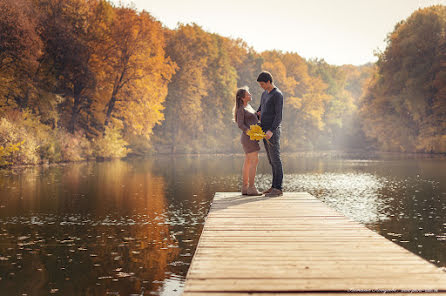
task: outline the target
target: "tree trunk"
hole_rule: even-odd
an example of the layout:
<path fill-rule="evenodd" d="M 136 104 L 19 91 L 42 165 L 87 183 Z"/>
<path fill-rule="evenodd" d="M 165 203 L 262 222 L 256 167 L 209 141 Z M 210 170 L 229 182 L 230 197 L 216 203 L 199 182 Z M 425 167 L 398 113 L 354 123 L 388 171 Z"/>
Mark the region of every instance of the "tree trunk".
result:
<path fill-rule="evenodd" d="M 116 97 L 118 92 L 122 86 L 121 84 L 126 71 L 125 72 L 125 68 L 121 73 L 120 77 L 119 78 L 117 77 L 115 81 L 111 98 L 107 105 L 108 105 L 105 122 L 104 123 L 105 126 L 107 126 L 110 120 L 112 111 L 113 111 L 116 100 Z"/>
<path fill-rule="evenodd" d="M 116 95 L 114 91 L 112 95 L 112 96 L 108 104 L 107 112 L 106 113 L 106 118 L 104 123 L 105 127 L 106 125 L 107 127 L 110 120 L 111 114 L 113 110 L 116 100 Z"/>
<path fill-rule="evenodd" d="M 76 125 L 79 117 L 80 109 L 80 94 L 77 94 L 74 98 L 74 103 L 73 105 L 71 117 L 69 125 L 69 132 L 73 134 L 74 134 Z"/>

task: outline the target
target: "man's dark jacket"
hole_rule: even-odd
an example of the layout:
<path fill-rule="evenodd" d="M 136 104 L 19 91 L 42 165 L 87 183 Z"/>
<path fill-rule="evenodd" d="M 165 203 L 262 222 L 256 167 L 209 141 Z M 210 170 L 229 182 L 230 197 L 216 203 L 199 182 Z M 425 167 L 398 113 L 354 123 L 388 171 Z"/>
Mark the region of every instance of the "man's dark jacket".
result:
<path fill-rule="evenodd" d="M 284 101 L 282 93 L 279 89 L 275 87 L 269 94 L 266 90 L 262 93 L 260 105 L 257 111 L 261 112 L 260 118 L 261 122 L 260 125 L 265 133 L 269 130 L 274 133 L 277 128 L 281 125 L 283 109 L 283 103 Z"/>

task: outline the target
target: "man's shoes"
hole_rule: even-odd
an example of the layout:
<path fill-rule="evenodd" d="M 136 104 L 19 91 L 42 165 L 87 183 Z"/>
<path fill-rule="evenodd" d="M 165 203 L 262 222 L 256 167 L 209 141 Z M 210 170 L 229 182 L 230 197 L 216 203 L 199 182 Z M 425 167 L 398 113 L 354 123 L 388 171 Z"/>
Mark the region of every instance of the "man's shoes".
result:
<path fill-rule="evenodd" d="M 283 194 L 282 190 L 276 189 L 277 188 L 272 188 L 272 190 L 268 193 L 264 195 L 267 197 L 275 197 L 282 196 Z"/>
<path fill-rule="evenodd" d="M 242 195 L 247 195 L 248 185 L 242 185 L 241 191 Z"/>
<path fill-rule="evenodd" d="M 273 188 L 274 187 L 271 187 L 267 190 L 263 191 L 263 194 L 267 194 L 271 192 Z"/>
<path fill-rule="evenodd" d="M 248 187 L 247 191 L 247 195 L 250 196 L 260 196 L 263 194 L 259 192 L 258 191 L 255 186 L 252 187 Z"/>

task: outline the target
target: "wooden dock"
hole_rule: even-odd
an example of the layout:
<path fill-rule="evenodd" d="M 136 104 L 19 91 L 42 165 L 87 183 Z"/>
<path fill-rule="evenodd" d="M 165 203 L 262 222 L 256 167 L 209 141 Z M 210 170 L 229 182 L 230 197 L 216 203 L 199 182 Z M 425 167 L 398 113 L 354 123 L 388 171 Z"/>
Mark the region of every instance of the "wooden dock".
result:
<path fill-rule="evenodd" d="M 238 192 L 216 193 L 187 276 L 183 296 L 285 295 L 334 295 L 339 296 L 359 294 L 364 295 L 375 295 L 381 293 L 400 295 L 446 295 L 446 273 L 431 263 L 337 212 L 310 194 L 303 192 L 286 193 L 281 197 L 274 198 L 241 196 Z"/>

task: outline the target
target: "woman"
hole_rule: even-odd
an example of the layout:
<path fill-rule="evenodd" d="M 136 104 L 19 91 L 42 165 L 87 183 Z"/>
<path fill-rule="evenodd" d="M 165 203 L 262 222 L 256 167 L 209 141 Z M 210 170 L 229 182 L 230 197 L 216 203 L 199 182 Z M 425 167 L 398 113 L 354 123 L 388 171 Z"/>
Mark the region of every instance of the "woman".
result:
<path fill-rule="evenodd" d="M 258 123 L 258 118 L 253 108 L 249 104 L 252 98 L 247 87 L 244 87 L 237 90 L 234 111 L 234 118 L 239 128 L 243 131 L 241 135 L 241 142 L 245 154 L 245 158 L 243 166 L 243 183 L 241 191 L 243 195 L 256 196 L 263 195 L 259 193 L 254 184 L 258 160 L 258 152 L 260 148 L 258 141 L 250 140 L 250 137 L 245 133 L 249 130 L 250 126 Z"/>

